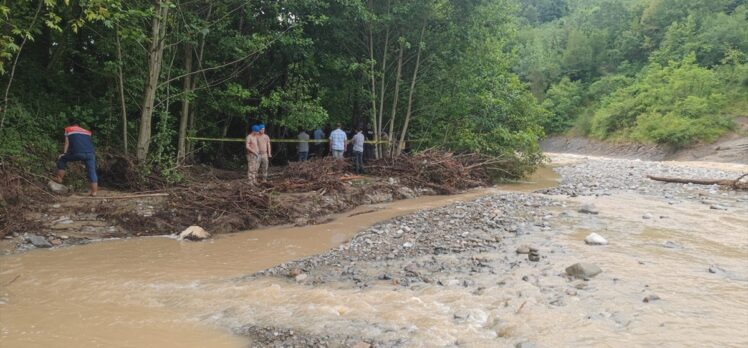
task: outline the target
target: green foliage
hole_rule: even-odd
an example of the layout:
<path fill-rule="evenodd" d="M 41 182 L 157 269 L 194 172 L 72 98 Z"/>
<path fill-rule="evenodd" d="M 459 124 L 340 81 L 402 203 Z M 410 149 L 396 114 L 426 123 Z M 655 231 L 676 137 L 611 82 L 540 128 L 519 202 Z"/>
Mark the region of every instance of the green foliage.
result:
<path fill-rule="evenodd" d="M 580 81 L 571 82 L 568 77 L 565 77 L 546 92 L 546 98 L 542 105 L 545 108 L 551 113 L 547 119 L 543 122 L 543 126 L 548 133 L 552 134 L 565 132 L 573 126 L 574 120 L 581 108 L 585 98 L 583 88 Z"/>
<path fill-rule="evenodd" d="M 67 116 L 75 115 L 93 132 L 98 151 L 131 151 L 135 148 L 144 109 L 152 112 L 150 148 L 143 166 L 143 178 L 155 170 L 173 181 L 179 181 L 176 149 L 182 117 L 187 121 L 187 134 L 216 138 L 245 136 L 248 122 L 263 120 L 274 137 L 282 137 L 297 127 L 310 128 L 334 122 L 373 129 L 372 114 L 380 114 L 387 132 L 391 123 L 396 133 L 404 131 L 406 114 L 410 116 L 406 139 L 426 139 L 418 144 L 501 156 L 516 165 L 508 175 L 519 176 L 531 169 L 541 158 L 537 140 L 544 135 L 539 125 L 547 114 L 511 69 L 534 80 L 532 92 L 539 96 L 567 69 L 575 69 L 581 77 L 596 72 L 594 60 L 600 50 L 592 47 L 592 56 L 575 56 L 571 50 L 596 40 L 601 36 L 579 27 L 578 44 L 546 50 L 546 44 L 568 41 L 567 30 L 553 31 L 555 21 L 568 14 L 571 0 L 487 0 L 465 1 L 423 0 L 352 0 L 340 1 L 294 0 L 237 2 L 233 0 L 159 1 L 120 1 L 114 0 L 42 1 L 37 22 L 33 20 L 39 2 L 23 0 L 1 3 L 0 13 L 4 26 L 0 33 L 0 71 L 6 69 L 26 39 L 14 74 L 0 150 L 2 156 L 21 156 L 32 148 L 40 155 L 35 161 L 49 170 L 62 140 L 61 130 Z M 196 161 L 214 162 L 244 156 L 240 145 L 232 143 L 203 143 L 187 151 Z M 152 109 L 143 103 L 151 65 L 150 44 L 162 40 L 164 47 L 158 80 Z M 534 13 L 533 23 L 547 23 L 539 39 L 511 45 L 517 32 L 517 12 Z M 170 8 L 168 16 L 158 18 L 165 28 L 162 38 L 154 38 L 151 31 L 158 3 Z M 558 95 L 550 96 L 559 113 L 572 114 L 572 106 L 562 100 L 566 86 L 558 85 Z M 402 54 L 402 69 L 395 95 L 397 58 Z M 6 74 L 0 77 L 0 86 L 7 86 L 11 78 Z M 123 132 L 128 133 L 129 148 L 124 149 Z"/>
<path fill-rule="evenodd" d="M 284 89 L 273 91 L 268 97 L 264 97 L 261 103 L 262 109 L 277 116 L 278 123 L 283 126 L 293 129 L 301 128 L 306 129 L 311 129 L 321 126 L 327 122 L 328 116 L 327 111 L 320 105 L 322 97 L 313 98 L 308 92 L 311 88 L 310 84 L 303 81 Z"/>
<path fill-rule="evenodd" d="M 595 114 L 592 124 L 592 134 L 601 138 L 606 138 L 632 129 L 632 135 L 635 139 L 681 146 L 697 141 L 707 141 L 714 140 L 716 136 L 727 130 L 730 124 L 720 113 L 726 102 L 722 84 L 714 72 L 695 64 L 695 55 L 691 54 L 679 62 L 672 61 L 665 68 L 654 62 L 639 74 L 635 82 L 614 92 L 605 100 Z"/>
<path fill-rule="evenodd" d="M 748 107 L 748 74 L 745 57 L 748 52 L 748 4 L 741 0 L 567 0 L 565 15 L 541 22 L 531 12 L 522 12 L 527 21 L 513 44 L 519 55 L 519 63 L 515 69 L 530 86 L 534 94 L 552 115 L 543 124 L 548 133 L 564 132 L 572 125 L 574 134 L 595 136 L 603 139 L 611 137 L 684 146 L 701 141 L 711 141 L 730 128 L 730 117 L 745 114 Z"/>

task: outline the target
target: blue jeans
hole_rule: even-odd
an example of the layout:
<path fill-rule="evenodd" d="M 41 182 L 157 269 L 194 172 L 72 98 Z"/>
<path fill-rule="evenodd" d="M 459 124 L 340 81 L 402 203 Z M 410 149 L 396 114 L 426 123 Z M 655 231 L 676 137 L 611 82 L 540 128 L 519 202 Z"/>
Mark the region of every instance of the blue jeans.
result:
<path fill-rule="evenodd" d="M 344 156 L 343 155 L 344 151 L 342 150 L 334 150 L 333 148 L 332 153 L 332 155 L 334 159 L 343 159 Z"/>
<path fill-rule="evenodd" d="M 364 173 L 363 164 L 363 152 L 361 151 L 353 151 L 354 159 L 355 173 L 360 174 Z"/>
<path fill-rule="evenodd" d="M 87 177 L 90 183 L 97 183 L 96 166 L 96 161 L 95 154 L 91 152 L 86 153 L 71 153 L 65 154 L 58 159 L 57 164 L 57 170 L 65 170 L 67 162 L 76 161 L 81 161 L 85 163 L 85 167 L 87 172 Z"/>
<path fill-rule="evenodd" d="M 306 152 L 298 152 L 298 160 L 301 162 L 307 161 L 308 157 L 308 151 L 304 151 Z"/>

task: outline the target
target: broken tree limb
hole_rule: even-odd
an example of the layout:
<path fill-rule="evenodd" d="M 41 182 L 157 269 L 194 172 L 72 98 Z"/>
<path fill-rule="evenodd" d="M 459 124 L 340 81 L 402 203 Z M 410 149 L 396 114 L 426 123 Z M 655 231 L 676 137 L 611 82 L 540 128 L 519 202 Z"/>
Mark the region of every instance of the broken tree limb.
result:
<path fill-rule="evenodd" d="M 734 189 L 748 189 L 748 182 L 740 182 L 744 177 L 748 176 L 748 174 L 744 174 L 734 180 L 726 179 L 698 179 L 684 178 L 662 177 L 655 176 L 649 175 L 647 177 L 652 180 L 672 183 L 676 183 L 706 185 L 713 185 L 728 186 Z"/>
<path fill-rule="evenodd" d="M 170 195 L 167 193 L 150 193 L 146 194 L 136 194 L 130 195 L 108 196 L 92 196 L 94 197 L 88 196 L 72 196 L 71 198 L 88 200 L 105 199 L 135 199 L 149 197 L 164 197 Z"/>

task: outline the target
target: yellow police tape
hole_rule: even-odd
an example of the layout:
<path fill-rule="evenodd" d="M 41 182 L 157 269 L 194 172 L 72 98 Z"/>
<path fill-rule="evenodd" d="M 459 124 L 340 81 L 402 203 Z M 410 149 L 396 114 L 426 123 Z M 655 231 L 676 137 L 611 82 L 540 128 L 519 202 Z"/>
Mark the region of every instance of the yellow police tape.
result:
<path fill-rule="evenodd" d="M 216 138 L 194 137 L 186 137 L 187 140 L 204 141 L 232 142 L 243 142 L 246 140 L 243 138 Z M 296 143 L 307 142 L 311 144 L 324 143 L 329 142 L 329 139 L 325 139 L 317 140 L 312 139 L 307 141 L 304 141 L 296 139 L 271 139 L 271 143 Z M 391 141 L 382 141 L 384 140 L 376 141 L 371 141 L 368 140 L 364 143 L 371 144 L 389 144 Z"/>

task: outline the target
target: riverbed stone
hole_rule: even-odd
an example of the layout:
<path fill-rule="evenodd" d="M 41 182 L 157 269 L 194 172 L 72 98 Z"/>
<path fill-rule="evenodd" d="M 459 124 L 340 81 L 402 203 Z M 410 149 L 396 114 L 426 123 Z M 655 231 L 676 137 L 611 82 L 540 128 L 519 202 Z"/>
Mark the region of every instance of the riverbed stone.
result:
<path fill-rule="evenodd" d="M 69 189 L 65 185 L 49 180 L 47 184 L 51 191 L 52 191 L 56 193 L 63 194 L 69 192 Z"/>
<path fill-rule="evenodd" d="M 593 204 L 583 204 L 578 211 L 581 213 L 588 214 L 596 215 L 599 214 L 599 209 Z"/>
<path fill-rule="evenodd" d="M 647 295 L 643 300 L 644 303 L 648 303 L 656 301 L 661 299 L 658 295 L 654 294 L 649 294 L 651 295 Z"/>
<path fill-rule="evenodd" d="M 728 208 L 722 205 L 718 204 L 712 204 L 711 206 L 710 204 L 710 209 L 715 210 L 728 210 Z"/>
<path fill-rule="evenodd" d="M 570 266 L 565 269 L 566 274 L 572 277 L 582 279 L 591 278 L 601 273 L 602 271 L 597 265 L 590 263 L 577 263 Z"/>
<path fill-rule="evenodd" d="M 608 241 L 603 237 L 598 234 L 593 232 L 586 237 L 585 238 L 585 243 L 589 245 L 604 245 L 608 244 Z"/>
<path fill-rule="evenodd" d="M 185 240 L 198 241 L 206 239 L 211 237 L 212 235 L 199 226 L 194 225 L 189 227 L 183 231 L 178 235 L 178 240 Z"/>
<path fill-rule="evenodd" d="M 33 234 L 31 234 L 26 237 L 26 240 L 34 246 L 38 248 L 51 248 L 53 245 L 45 238 L 41 236 Z"/>

